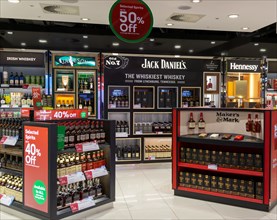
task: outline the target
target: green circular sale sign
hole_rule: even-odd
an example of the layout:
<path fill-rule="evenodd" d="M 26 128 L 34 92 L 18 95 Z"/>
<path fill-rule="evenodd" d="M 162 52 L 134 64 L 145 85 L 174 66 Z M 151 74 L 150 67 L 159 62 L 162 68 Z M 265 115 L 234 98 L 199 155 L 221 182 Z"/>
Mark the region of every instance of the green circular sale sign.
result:
<path fill-rule="evenodd" d="M 117 0 L 113 5 L 110 11 L 109 16 L 109 20 L 110 26 L 114 34 L 121 40 L 128 43 L 137 43 L 142 41 L 148 37 L 151 32 L 153 24 L 153 16 L 151 11 L 147 4 L 142 0 Z"/>
<path fill-rule="evenodd" d="M 47 198 L 47 193 L 45 184 L 40 180 L 37 180 L 34 184 L 32 190 L 34 199 L 37 203 L 41 205 L 45 203 Z"/>

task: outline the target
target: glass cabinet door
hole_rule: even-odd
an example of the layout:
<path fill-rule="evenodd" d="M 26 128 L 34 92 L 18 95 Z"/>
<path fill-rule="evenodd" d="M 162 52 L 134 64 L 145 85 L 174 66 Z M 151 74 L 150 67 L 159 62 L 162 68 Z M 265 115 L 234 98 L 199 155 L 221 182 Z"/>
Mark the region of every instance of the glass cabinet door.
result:
<path fill-rule="evenodd" d="M 75 76 L 75 72 L 74 70 L 66 69 L 56 69 L 55 72 L 55 92 L 74 92 L 75 90 L 75 79 L 74 81 Z"/>

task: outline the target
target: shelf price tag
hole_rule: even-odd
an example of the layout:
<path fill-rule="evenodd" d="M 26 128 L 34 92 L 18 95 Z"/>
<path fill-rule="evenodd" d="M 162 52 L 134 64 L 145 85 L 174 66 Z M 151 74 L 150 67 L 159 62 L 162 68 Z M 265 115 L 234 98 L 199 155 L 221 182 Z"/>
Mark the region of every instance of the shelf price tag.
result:
<path fill-rule="evenodd" d="M 92 197 L 89 197 L 80 201 L 74 202 L 76 203 L 71 203 L 70 206 L 72 213 L 78 212 L 79 211 L 90 207 L 95 206 L 95 202 Z"/>
<path fill-rule="evenodd" d="M 10 206 L 14 200 L 14 196 L 8 196 L 4 194 L 0 194 L 0 203 L 6 205 L 6 206 Z"/>
<path fill-rule="evenodd" d="M 3 136 L 0 142 L 0 144 L 8 145 L 13 146 L 15 146 L 17 142 L 19 137 L 17 136 Z"/>
<path fill-rule="evenodd" d="M 128 137 L 128 133 L 126 132 L 116 132 L 116 137 Z"/>
<path fill-rule="evenodd" d="M 75 145 L 76 151 L 76 152 L 80 153 L 81 152 L 91 151 L 98 150 L 100 149 L 98 144 L 95 142 L 88 142 L 84 143 L 78 144 Z"/>
<path fill-rule="evenodd" d="M 60 185 L 66 185 L 71 184 L 77 182 L 84 181 L 86 179 L 84 173 L 82 172 L 76 172 L 76 173 L 69 175 L 64 176 L 59 178 Z"/>
<path fill-rule="evenodd" d="M 215 164 L 209 164 L 208 167 L 208 169 L 213 170 L 217 170 L 218 168 L 219 167 Z"/>
<path fill-rule="evenodd" d="M 86 178 L 89 179 L 95 178 L 103 176 L 108 175 L 108 172 L 105 166 L 102 166 L 102 167 L 90 170 L 85 171 Z"/>

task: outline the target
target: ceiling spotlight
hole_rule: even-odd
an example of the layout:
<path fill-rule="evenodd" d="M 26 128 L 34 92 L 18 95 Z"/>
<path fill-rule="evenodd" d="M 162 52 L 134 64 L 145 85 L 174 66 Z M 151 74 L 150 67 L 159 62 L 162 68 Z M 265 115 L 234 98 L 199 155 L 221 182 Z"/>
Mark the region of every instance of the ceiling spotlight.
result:
<path fill-rule="evenodd" d="M 47 40 L 41 39 L 40 38 L 39 43 L 47 43 Z"/>
<path fill-rule="evenodd" d="M 167 26 L 173 26 L 173 24 L 171 23 L 167 23 Z"/>
<path fill-rule="evenodd" d="M 150 41 L 153 42 L 156 40 L 154 38 L 150 38 Z"/>
<path fill-rule="evenodd" d="M 190 48 L 189 53 L 193 53 L 194 51 L 195 50 L 191 49 Z"/>
<path fill-rule="evenodd" d="M 112 55 L 116 56 L 120 55 L 117 53 L 112 53 Z"/>
<path fill-rule="evenodd" d="M 87 48 L 88 48 L 88 45 L 85 45 L 82 47 Z"/>
<path fill-rule="evenodd" d="M 180 55 L 176 55 L 173 57 L 178 58 L 180 57 Z"/>
<path fill-rule="evenodd" d="M 27 43 L 23 42 L 22 41 L 21 46 L 26 46 L 26 44 Z"/>
<path fill-rule="evenodd" d="M 90 19 L 88 18 L 81 18 L 82 21 L 88 21 Z"/>
<path fill-rule="evenodd" d="M 200 3 L 202 1 L 200 0 L 191 0 L 192 3 Z"/>
<path fill-rule="evenodd" d="M 259 46 L 259 43 L 254 43 L 254 46 Z"/>
<path fill-rule="evenodd" d="M 20 3 L 20 0 L 8 0 L 9 3 L 16 3 L 14 4 Z"/>
<path fill-rule="evenodd" d="M 211 44 L 215 44 L 216 42 L 215 41 L 211 41 Z"/>
<path fill-rule="evenodd" d="M 12 35 L 14 33 L 12 31 L 8 31 L 7 34 Z"/>
<path fill-rule="evenodd" d="M 266 49 L 265 48 L 261 48 L 260 51 L 261 52 L 266 52 Z"/>
<path fill-rule="evenodd" d="M 248 30 L 250 28 L 248 27 L 243 27 L 242 30 Z"/>
<path fill-rule="evenodd" d="M 143 47 L 139 47 L 139 50 L 143 50 L 144 48 Z"/>
<path fill-rule="evenodd" d="M 87 35 L 83 35 L 83 38 L 86 39 L 89 37 Z"/>
<path fill-rule="evenodd" d="M 237 18 L 240 16 L 237 14 L 230 14 L 228 17 L 232 19 Z"/>
<path fill-rule="evenodd" d="M 119 43 L 117 42 L 112 43 L 113 46 L 119 46 Z"/>
<path fill-rule="evenodd" d="M 176 49 L 180 49 L 181 47 L 181 45 L 175 45 L 174 48 Z"/>

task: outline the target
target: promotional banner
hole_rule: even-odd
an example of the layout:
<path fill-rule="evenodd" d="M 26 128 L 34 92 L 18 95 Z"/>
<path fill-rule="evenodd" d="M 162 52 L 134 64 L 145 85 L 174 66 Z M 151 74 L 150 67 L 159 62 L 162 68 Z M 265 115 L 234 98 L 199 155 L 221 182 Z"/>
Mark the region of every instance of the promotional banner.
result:
<path fill-rule="evenodd" d="M 82 119 L 87 118 L 88 114 L 88 110 L 86 109 L 69 109 L 67 110 L 40 110 L 34 111 L 34 120 L 37 121 L 58 120 L 71 119 Z"/>
<path fill-rule="evenodd" d="M 48 181 L 48 135 L 48 128 L 44 127 L 28 126 L 24 126 L 24 191 L 24 205 L 31 208 L 47 213 L 48 213 L 48 190 L 49 186 Z"/>
<path fill-rule="evenodd" d="M 128 43 L 137 43 L 142 41 L 146 39 L 151 32 L 153 24 L 153 16 L 151 11 L 147 4 L 141 0 L 119 0 L 114 3 L 111 9 L 109 15 L 109 20 L 110 26 L 114 34 L 121 40 Z"/>
<path fill-rule="evenodd" d="M 262 71 L 261 68 L 261 61 L 243 60 L 228 60 L 227 63 L 227 72 L 243 72 L 260 73 Z"/>
<path fill-rule="evenodd" d="M 74 67 L 72 68 L 78 67 L 76 68 L 84 67 L 89 68 L 98 66 L 96 64 L 96 58 L 91 56 L 86 56 L 68 55 L 53 55 L 54 57 L 53 67 Z"/>
<path fill-rule="evenodd" d="M 120 56 L 112 56 L 107 55 L 109 56 L 105 56 L 104 62 L 105 84 L 117 84 L 121 85 L 125 84 L 138 85 L 154 85 L 152 84 L 161 85 L 165 85 L 172 86 L 170 85 L 195 86 L 203 86 L 203 71 L 209 71 L 220 72 L 220 60 L 214 60 L 191 59 L 183 58 L 166 58 L 144 57 Z"/>
<path fill-rule="evenodd" d="M 32 90 L 32 94 L 33 102 L 34 110 L 38 110 L 42 109 L 42 103 L 41 88 L 39 87 L 33 87 Z"/>
<path fill-rule="evenodd" d="M 0 52 L 0 65 L 5 66 L 21 66 L 40 67 L 44 67 L 45 65 L 44 54 L 42 53 L 30 53 L 12 52 Z"/>

